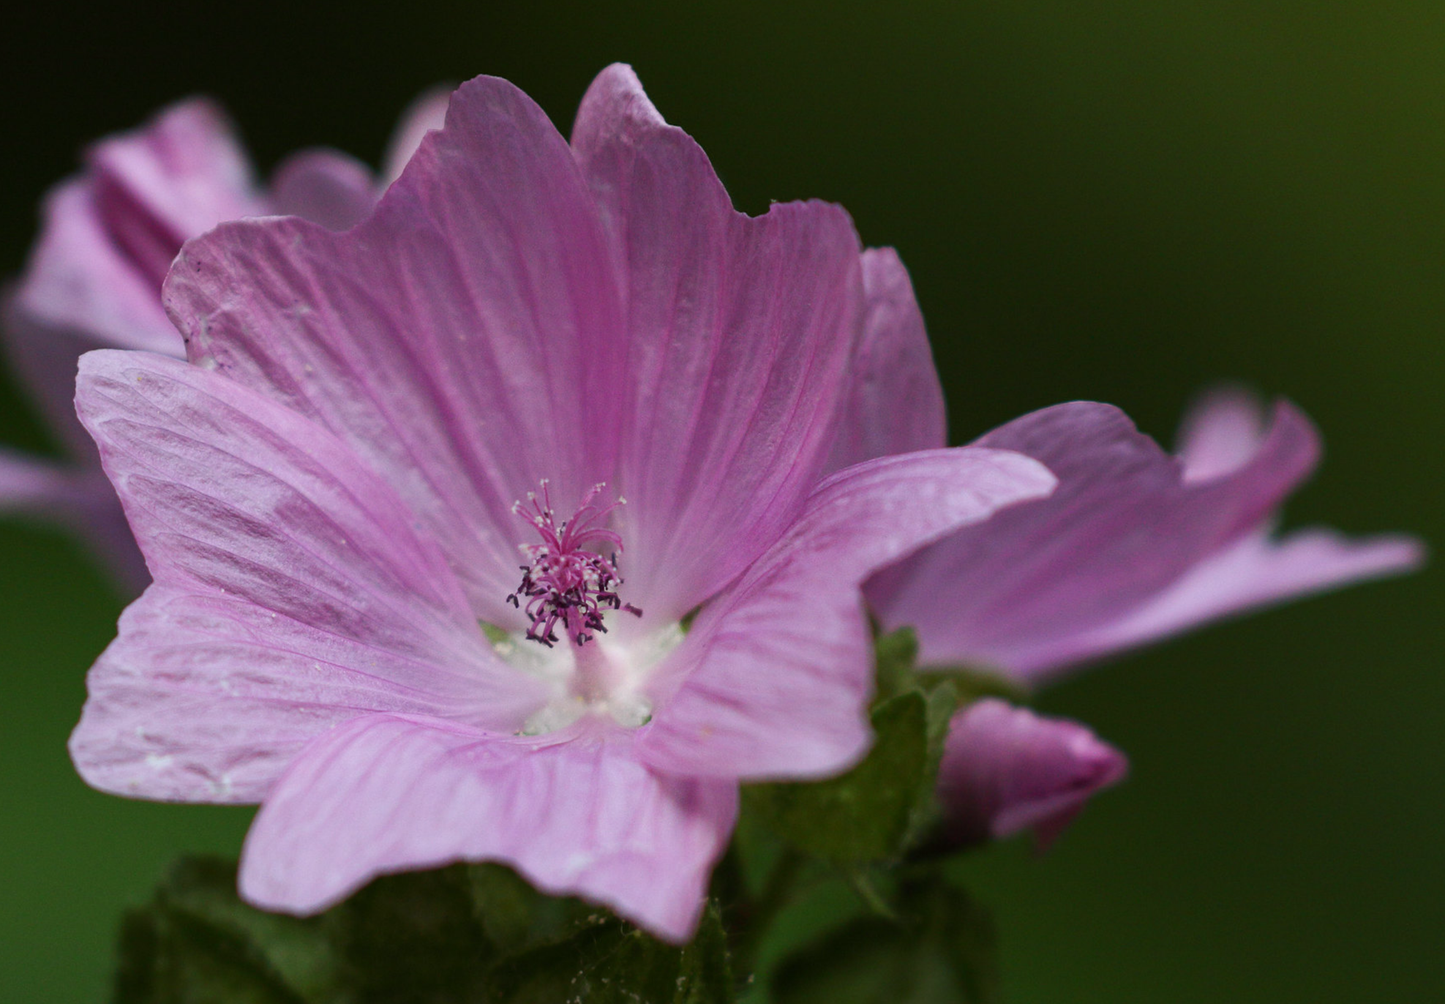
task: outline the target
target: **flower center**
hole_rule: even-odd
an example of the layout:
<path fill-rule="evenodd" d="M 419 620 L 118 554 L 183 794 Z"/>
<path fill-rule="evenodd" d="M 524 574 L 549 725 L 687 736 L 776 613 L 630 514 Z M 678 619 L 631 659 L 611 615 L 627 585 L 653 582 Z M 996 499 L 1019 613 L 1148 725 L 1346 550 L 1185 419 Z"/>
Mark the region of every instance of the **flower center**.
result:
<path fill-rule="evenodd" d="M 578 651 L 599 632 L 607 632 L 603 616 L 606 610 L 624 611 L 640 617 L 643 611 L 621 601 L 617 589 L 623 584 L 617 569 L 617 556 L 623 548 L 620 536 L 603 524 L 613 510 L 626 503 L 621 499 L 605 506 L 597 503 L 606 483 L 597 484 L 585 492 L 573 517 L 558 524 L 550 500 L 547 479 L 541 481 L 541 497 L 529 491 L 526 505 L 517 501 L 512 510 L 533 525 L 543 541 L 520 546 L 530 563 L 522 566 L 522 584 L 506 600 L 525 613 L 531 622 L 524 637 L 550 648 L 559 642 L 559 626 Z"/>
<path fill-rule="evenodd" d="M 530 623 L 525 632 L 491 637 L 496 652 L 514 668 L 544 681 L 551 696 L 524 724 L 520 732 L 534 735 L 555 731 L 589 714 L 606 716 L 625 728 L 637 728 L 650 718 L 652 705 L 645 686 L 654 668 L 680 643 L 684 632 L 679 624 L 656 626 L 642 634 L 620 631 L 604 640 L 599 638 L 623 613 L 641 617 L 642 610 L 621 600 L 617 555 L 623 550 L 620 534 L 606 526 L 608 516 L 625 501 L 602 504 L 603 483 L 585 492 L 573 517 L 558 523 L 544 478 L 540 491 L 515 504 L 512 510 L 532 524 L 542 541 L 520 546 L 530 563 L 521 566 L 522 583 L 506 600 L 525 613 Z"/>

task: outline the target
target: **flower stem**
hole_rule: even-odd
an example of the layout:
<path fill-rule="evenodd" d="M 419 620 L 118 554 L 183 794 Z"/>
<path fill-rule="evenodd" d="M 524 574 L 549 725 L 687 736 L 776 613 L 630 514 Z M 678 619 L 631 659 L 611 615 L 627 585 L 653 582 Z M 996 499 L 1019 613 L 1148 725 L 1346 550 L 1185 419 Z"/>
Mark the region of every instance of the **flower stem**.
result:
<path fill-rule="evenodd" d="M 854 889 L 872 912 L 888 920 L 896 922 L 900 919 L 897 913 L 884 896 L 880 893 L 867 873 L 860 869 L 850 869 L 847 876 Z"/>
<path fill-rule="evenodd" d="M 790 901 L 805 860 L 804 856 L 794 849 L 785 847 L 770 872 L 763 890 L 748 906 L 743 927 L 735 944 L 736 972 L 740 975 L 751 973 L 756 965 L 758 951 L 764 936 L 778 914 Z"/>

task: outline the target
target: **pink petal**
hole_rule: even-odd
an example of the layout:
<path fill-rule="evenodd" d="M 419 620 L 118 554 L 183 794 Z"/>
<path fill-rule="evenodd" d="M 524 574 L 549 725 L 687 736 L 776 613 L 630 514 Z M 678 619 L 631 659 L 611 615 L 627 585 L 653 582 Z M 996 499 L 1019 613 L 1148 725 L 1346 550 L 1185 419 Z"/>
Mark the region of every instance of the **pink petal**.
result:
<path fill-rule="evenodd" d="M 1044 409 L 1010 423 L 978 440 L 979 445 L 1017 450 L 1043 462 L 1060 477 L 1060 489 L 1048 500 L 1003 513 L 984 528 L 966 529 L 883 573 L 869 587 L 869 596 L 887 628 L 913 624 L 919 631 L 922 660 L 932 664 L 969 664 L 996 668 L 1032 682 L 1084 656 L 1071 650 L 1072 641 L 1119 619 L 1173 584 L 1193 566 L 1266 522 L 1288 493 L 1312 468 L 1318 456 L 1318 437 L 1303 415 L 1285 402 L 1277 405 L 1272 426 L 1247 465 L 1206 483 L 1184 484 L 1181 464 L 1135 430 L 1125 415 L 1111 406 L 1081 402 Z"/>
<path fill-rule="evenodd" d="M 638 741 L 641 755 L 658 769 L 682 774 L 756 779 L 821 777 L 844 770 L 867 750 L 871 737 L 865 709 L 872 689 L 872 650 L 858 586 L 871 571 L 958 527 L 984 521 L 1003 506 L 1047 495 L 1056 482 L 1041 465 L 1017 454 L 966 448 L 921 452 L 869 461 L 833 475 L 813 493 L 801 518 L 730 590 L 706 607 L 683 644 L 660 672 L 659 710 Z"/>
<path fill-rule="evenodd" d="M 98 459 L 93 442 L 75 417 L 74 402 L 75 375 L 78 355 L 101 346 L 93 337 L 73 328 L 58 327 L 43 321 L 23 307 L 16 287 L 0 291 L 0 324 L 3 328 L 6 355 L 24 387 L 72 458 L 83 465 L 98 468 Z"/>
<path fill-rule="evenodd" d="M 16 292 L 16 307 L 42 327 L 37 330 L 72 330 L 99 347 L 135 348 L 180 355 L 184 351 L 181 339 L 166 316 L 159 299 L 159 281 L 136 267 L 113 240 L 98 209 L 91 179 L 81 178 L 62 183 L 47 194 L 42 212 L 42 228 Z"/>
<path fill-rule="evenodd" d="M 94 486 L 81 500 L 74 516 L 67 514 L 62 517 L 89 546 L 90 551 L 108 573 L 123 599 L 131 600 L 141 595 L 151 582 L 150 574 L 114 489 L 99 470 L 85 472 L 86 481 Z"/>
<path fill-rule="evenodd" d="M 1370 579 L 1417 569 L 1425 561 L 1425 548 L 1417 539 L 1383 534 L 1353 541 L 1332 530 L 1320 528 L 1297 531 L 1275 540 L 1267 528 L 1251 534 L 1197 564 L 1171 586 L 1119 620 L 1072 640 L 1060 657 L 1074 660 L 1143 644 L 1248 610 Z"/>
<path fill-rule="evenodd" d="M 541 737 L 495 736 L 437 719 L 373 715 L 342 725 L 310 745 L 278 783 L 255 820 L 245 846 L 240 877 L 242 895 L 262 908 L 299 913 L 318 912 L 380 874 L 465 860 L 507 862 L 547 893 L 574 893 L 601 902 L 663 938 L 680 943 L 690 939 L 700 916 L 711 867 L 725 848 L 737 811 L 735 784 L 665 778 L 650 771 L 632 755 L 632 734 L 586 722 L 570 730 Z"/>
<path fill-rule="evenodd" d="M 864 287 L 867 309 L 863 338 L 853 367 L 851 395 L 827 469 L 833 471 L 876 457 L 946 446 L 947 429 L 944 398 L 921 315 L 906 268 L 892 248 L 864 250 L 862 258 Z"/>
<path fill-rule="evenodd" d="M 348 155 L 327 149 L 313 149 L 292 154 L 276 169 L 271 182 L 271 208 L 274 213 L 301 216 L 332 230 L 344 230 L 356 224 L 371 211 L 377 196 L 371 172 L 366 166 Z"/>
<path fill-rule="evenodd" d="M 1097 739 L 1087 727 L 1072 721 L 1044 717 L 989 697 L 961 709 L 952 720 L 939 773 L 938 794 L 950 838 L 965 844 L 1003 838 L 1033 828 L 1040 850 L 1052 843 L 1094 794 L 1121 781 L 1127 772 L 1127 759 L 1117 749 Z"/>
<path fill-rule="evenodd" d="M 478 628 L 438 546 L 413 532 L 415 520 L 398 497 L 334 438 L 306 418 L 215 374 L 170 358 L 104 350 L 83 357 L 76 401 L 157 581 L 122 617 L 119 635 L 91 670 L 86 708 L 70 744 L 78 768 L 90 784 L 118 793 L 176 800 L 251 801 L 259 799 L 300 746 L 337 722 L 371 710 L 442 714 L 491 727 L 516 728 L 542 699 L 537 685 L 500 663 Z"/>
<path fill-rule="evenodd" d="M 404 111 L 390 140 L 383 160 L 382 187 L 388 186 L 398 178 L 428 132 L 442 129 L 453 88 L 439 85 L 421 94 Z"/>
<path fill-rule="evenodd" d="M 520 626 L 504 597 L 517 586 L 517 545 L 532 536 L 510 506 L 546 476 L 561 507 L 574 504 L 584 488 L 607 477 L 613 466 L 622 325 L 619 294 L 591 200 L 563 139 L 532 101 L 505 81 L 480 77 L 456 91 L 443 130 L 428 136 L 368 219 L 340 235 L 293 217 L 229 223 L 186 245 L 166 286 L 166 303 L 189 340 L 189 358 L 266 393 L 324 425 L 386 477 L 431 535 L 441 542 L 478 615 L 494 623 Z"/>
<path fill-rule="evenodd" d="M 223 114 L 207 100 L 194 99 L 171 106 L 142 128 L 105 139 L 88 151 L 88 168 L 82 175 L 55 188 L 47 198 L 41 235 L 33 251 L 18 295 L 21 308 L 47 325 L 84 332 L 99 347 L 127 347 L 180 355 L 183 349 L 158 300 L 162 279 L 183 241 L 227 219 L 266 213 L 267 207 L 252 179 L 246 159 Z"/>
<path fill-rule="evenodd" d="M 87 493 L 109 490 L 103 479 L 86 478 L 77 471 L 62 465 L 0 446 L 0 512 L 47 516 L 47 510 L 72 510 Z"/>
<path fill-rule="evenodd" d="M 1184 465 L 1185 483 L 1208 481 L 1232 473 L 1245 465 L 1254 455 L 1265 435 L 1265 413 L 1260 401 L 1252 394 L 1239 388 L 1225 387 L 1207 393 L 1187 412 L 1181 426 L 1177 452 Z"/>
<path fill-rule="evenodd" d="M 159 286 L 181 242 L 226 220 L 262 214 L 268 210 L 246 157 L 223 111 L 205 99 L 190 99 L 167 108 L 141 129 L 107 138 L 89 150 L 88 160 L 95 179 L 97 204 L 114 237 Z"/>
<path fill-rule="evenodd" d="M 138 595 L 150 581 L 143 559 L 136 545 L 114 490 L 99 468 L 55 463 L 0 447 L 0 515 L 19 515 L 55 524 L 85 537 L 121 589 L 130 597 Z"/>
<path fill-rule="evenodd" d="M 658 115 L 629 67 L 616 64 L 598 76 L 581 104 L 572 143 L 597 201 L 626 281 L 628 348 L 625 382 L 617 391 L 625 403 L 620 485 L 630 504 L 624 513 L 628 591 L 651 617 L 665 622 L 681 616 L 747 567 L 793 520 L 826 461 L 847 386 L 846 376 L 863 322 L 858 239 L 844 210 L 821 202 L 778 204 L 756 219 L 737 212 L 698 144 Z"/>

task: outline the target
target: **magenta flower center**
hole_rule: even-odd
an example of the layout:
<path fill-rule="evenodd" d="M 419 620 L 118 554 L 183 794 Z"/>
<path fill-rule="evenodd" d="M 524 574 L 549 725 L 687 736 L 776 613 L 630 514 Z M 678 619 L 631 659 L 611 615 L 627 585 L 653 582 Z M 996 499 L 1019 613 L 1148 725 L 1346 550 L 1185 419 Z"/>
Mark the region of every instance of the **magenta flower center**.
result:
<path fill-rule="evenodd" d="M 617 567 L 617 556 L 622 550 L 621 536 L 603 524 L 612 511 L 624 503 L 622 499 L 605 506 L 596 503 L 606 483 L 597 484 L 585 492 L 573 517 L 558 524 L 550 502 L 547 479 L 541 481 L 541 498 L 529 491 L 526 505 L 517 501 L 512 510 L 530 522 L 542 538 L 542 543 L 521 545 L 531 563 L 521 566 L 523 574 L 519 589 L 506 598 L 513 606 L 523 610 L 531 622 L 525 636 L 550 648 L 559 641 L 559 627 L 579 649 L 598 632 L 607 632 L 602 615 L 607 610 L 621 610 L 640 617 L 641 609 L 622 602 L 617 590 L 622 584 Z"/>

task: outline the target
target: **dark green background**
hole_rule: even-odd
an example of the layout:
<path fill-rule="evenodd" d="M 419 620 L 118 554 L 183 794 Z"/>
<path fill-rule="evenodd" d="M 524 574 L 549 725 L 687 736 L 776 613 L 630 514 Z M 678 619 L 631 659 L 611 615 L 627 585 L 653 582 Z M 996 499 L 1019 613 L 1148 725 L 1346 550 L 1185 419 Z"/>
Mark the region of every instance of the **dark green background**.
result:
<path fill-rule="evenodd" d="M 847 205 L 867 243 L 897 245 L 914 276 L 947 387 L 957 442 L 1026 410 L 1073 397 L 1117 402 L 1165 440 L 1193 391 L 1225 376 L 1293 397 L 1325 430 L 1328 462 L 1289 509 L 1290 522 L 1326 521 L 1350 530 L 1409 529 L 1442 541 L 1442 332 L 1445 314 L 1445 6 L 1396 0 L 883 3 L 588 4 L 517 14 L 520 4 L 404 3 L 110 5 L 34 4 L 7 16 L 0 67 L 0 268 L 14 272 L 34 231 L 36 201 L 91 137 L 136 123 L 169 99 L 205 90 L 229 106 L 263 167 L 295 147 L 326 142 L 375 161 L 398 110 L 424 85 L 486 72 L 507 76 L 536 97 L 565 129 L 590 76 L 612 59 L 633 62 L 663 113 L 701 140 L 742 208 L 758 212 L 770 200 L 818 195 Z M 1046 693 L 1043 708 L 1084 719 L 1132 755 L 1133 778 L 1097 802 L 1051 854 L 1038 860 L 1017 844 L 983 854 L 964 869 L 1000 917 L 1011 1002 L 1413 1001 L 1438 998 L 1445 970 L 1441 579 L 1434 570 L 1221 626 L 1107 666 Z M 102 995 L 114 919 L 177 850 L 238 848 L 248 812 L 132 803 L 88 791 L 72 773 L 63 744 L 82 702 L 84 669 L 110 638 L 119 604 L 73 544 L 43 529 L 4 524 L 0 543 L 0 999 L 94 1001 Z M 0 404 L 0 438 L 42 448 L 45 436 L 11 390 Z"/>

